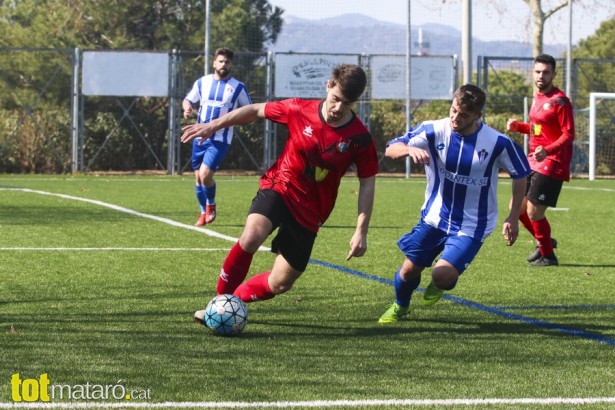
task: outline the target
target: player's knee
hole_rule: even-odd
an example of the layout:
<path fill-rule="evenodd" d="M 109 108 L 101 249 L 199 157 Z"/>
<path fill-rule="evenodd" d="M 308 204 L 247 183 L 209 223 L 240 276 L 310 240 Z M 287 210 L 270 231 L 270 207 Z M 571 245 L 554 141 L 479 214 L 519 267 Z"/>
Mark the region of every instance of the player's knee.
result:
<path fill-rule="evenodd" d="M 281 281 L 282 282 L 275 281 L 277 282 L 271 283 L 269 284 L 271 292 L 277 295 L 280 294 L 287 292 L 293 287 L 293 282 Z"/>
<path fill-rule="evenodd" d="M 458 281 L 458 278 L 455 278 L 452 282 L 445 286 L 440 289 L 451 291 L 450 290 L 454 289 Z"/>
<path fill-rule="evenodd" d="M 458 275 L 455 271 L 440 271 L 436 272 L 436 271 L 432 272 L 432 281 L 435 286 L 440 289 L 445 290 L 452 290 L 456 286 L 458 279 Z"/>
<path fill-rule="evenodd" d="M 239 238 L 239 243 L 242 249 L 247 252 L 253 254 L 257 251 L 263 243 L 266 238 L 262 238 L 261 236 L 257 235 L 244 234 Z"/>

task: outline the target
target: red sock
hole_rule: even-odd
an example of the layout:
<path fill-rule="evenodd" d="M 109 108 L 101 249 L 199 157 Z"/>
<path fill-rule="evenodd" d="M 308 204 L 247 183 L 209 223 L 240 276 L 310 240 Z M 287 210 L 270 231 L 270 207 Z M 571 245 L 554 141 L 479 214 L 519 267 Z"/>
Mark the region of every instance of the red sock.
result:
<path fill-rule="evenodd" d="M 217 294 L 232 294 L 247 276 L 251 263 L 253 255 L 243 250 L 237 242 L 230 251 L 225 260 L 222 267 L 217 285 Z"/>
<path fill-rule="evenodd" d="M 535 231 L 531 221 L 528 216 L 527 212 L 524 212 L 519 218 L 519 219 L 522 224 L 532 235 L 533 236 L 535 236 Z"/>
<path fill-rule="evenodd" d="M 257 275 L 251 278 L 247 281 L 239 286 L 233 294 L 245 302 L 263 301 L 275 297 L 275 294 L 271 290 L 268 283 L 268 279 L 271 273 L 270 270 Z"/>
<path fill-rule="evenodd" d="M 553 248 L 551 238 L 551 229 L 550 225 L 546 217 L 537 221 L 532 221 L 532 225 L 534 229 L 535 233 L 535 237 L 538 242 L 539 249 L 542 256 L 549 256 L 553 255 Z"/>

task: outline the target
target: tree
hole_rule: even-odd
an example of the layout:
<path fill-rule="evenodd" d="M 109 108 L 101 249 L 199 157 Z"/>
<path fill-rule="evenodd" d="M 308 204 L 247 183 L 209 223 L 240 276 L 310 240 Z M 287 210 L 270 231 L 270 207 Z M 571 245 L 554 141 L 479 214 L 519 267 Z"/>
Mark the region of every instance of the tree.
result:
<path fill-rule="evenodd" d="M 531 27 L 532 52 L 534 56 L 543 53 L 544 37 L 544 31 L 547 20 L 556 15 L 568 6 L 569 0 L 521 0 L 529 9 L 529 23 L 528 27 Z M 498 15 L 500 22 L 510 22 L 510 10 L 517 1 L 505 0 L 443 0 L 440 2 L 428 2 L 425 0 L 420 0 L 425 7 L 435 10 L 441 9 L 446 4 L 459 3 L 463 1 L 469 1 L 474 3 L 474 10 L 480 7 L 482 13 L 491 11 Z M 612 14 L 615 10 L 615 3 L 611 0 L 571 0 L 574 6 L 573 13 L 579 13 L 583 10 L 594 14 L 603 16 Z M 562 34 L 561 43 L 566 42 L 565 32 L 562 29 Z M 515 22 L 515 24 L 524 25 L 523 21 Z"/>
<path fill-rule="evenodd" d="M 532 25 L 532 33 L 533 55 L 536 56 L 543 53 L 543 41 L 545 21 L 561 9 L 568 5 L 569 0 L 563 0 L 546 11 L 544 11 L 542 7 L 543 5 L 542 0 L 523 0 L 529 7 L 531 11 L 533 24 Z"/>
<path fill-rule="evenodd" d="M 615 17 L 610 20 L 603 22 L 594 35 L 584 40 L 580 41 L 579 46 L 573 50 L 573 56 L 577 64 L 577 98 L 586 101 L 590 92 L 612 92 L 615 88 L 615 50 Z"/>
<path fill-rule="evenodd" d="M 577 108 L 587 107 L 590 92 L 613 92 L 615 88 L 615 18 L 603 22 L 595 34 L 580 42 L 578 47 L 573 50 L 575 65 L 576 88 L 575 101 Z M 602 100 L 597 104 L 596 123 L 596 174 L 612 175 L 615 168 L 615 145 L 613 137 L 615 130 L 615 100 Z M 576 115 L 575 120 L 576 135 L 589 135 L 589 130 L 588 118 L 584 115 Z"/>
<path fill-rule="evenodd" d="M 205 13 L 203 0 L 156 0 L 145 2 L 133 0 L 12 0 L 1 5 L 0 14 L 0 65 L 0 123 L 11 125 L 0 136 L 0 152 L 7 143 L 22 145 L 31 140 L 32 129 L 43 135 L 38 139 L 49 143 L 57 140 L 66 141 L 69 134 L 66 115 L 56 114 L 69 111 L 70 103 L 69 87 L 72 71 L 68 49 L 78 48 L 84 50 L 148 50 L 152 51 L 191 50 L 203 50 Z M 239 61 L 237 73 L 244 69 L 253 77 L 265 75 L 262 70 L 252 69 L 252 60 L 265 50 L 267 42 L 275 42 L 282 27 L 282 10 L 271 6 L 267 0 L 212 0 L 212 42 L 214 46 L 226 46 L 249 57 Z M 117 131 L 115 119 L 122 117 L 123 111 L 112 99 L 88 98 L 86 117 L 86 147 L 91 150 L 99 145 L 112 130 L 117 143 L 100 157 L 102 169 L 135 169 L 151 167 L 151 159 L 136 154 L 145 151 L 130 135 L 134 132 L 133 125 L 125 120 Z M 161 151 L 166 148 L 167 100 L 159 98 L 144 98 L 130 111 L 135 124 L 162 158 Z M 36 172 L 62 172 L 70 162 L 70 155 L 64 155 L 57 168 L 7 167 L 0 157 L 0 170 Z M 10 164 L 31 162 L 17 159 Z M 60 50 L 64 52 L 45 51 L 37 49 Z M 52 123 L 61 118 L 62 124 Z"/>

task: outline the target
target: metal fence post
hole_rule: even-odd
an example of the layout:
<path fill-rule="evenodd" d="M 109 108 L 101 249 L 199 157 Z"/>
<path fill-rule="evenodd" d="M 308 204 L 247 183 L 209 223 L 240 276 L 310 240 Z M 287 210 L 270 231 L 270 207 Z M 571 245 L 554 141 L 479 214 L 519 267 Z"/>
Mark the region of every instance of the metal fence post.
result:
<path fill-rule="evenodd" d="M 80 151 L 83 149 L 82 144 L 80 144 L 80 107 L 80 90 L 79 86 L 80 72 L 80 49 L 74 47 L 72 57 L 72 67 L 71 90 L 71 172 L 74 173 L 80 170 L 82 167 Z"/>

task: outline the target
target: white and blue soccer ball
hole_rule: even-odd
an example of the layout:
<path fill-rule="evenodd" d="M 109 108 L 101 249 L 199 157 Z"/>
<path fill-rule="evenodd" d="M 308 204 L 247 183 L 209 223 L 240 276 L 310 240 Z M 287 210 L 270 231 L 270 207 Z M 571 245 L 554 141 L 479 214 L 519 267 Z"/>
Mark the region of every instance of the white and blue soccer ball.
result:
<path fill-rule="evenodd" d="M 243 331 L 247 323 L 247 318 L 248 312 L 246 304 L 242 300 L 235 296 L 230 294 L 223 294 L 215 297 L 209 302 L 205 310 L 204 321 L 205 326 L 215 335 L 226 336 L 238 335 Z"/>

